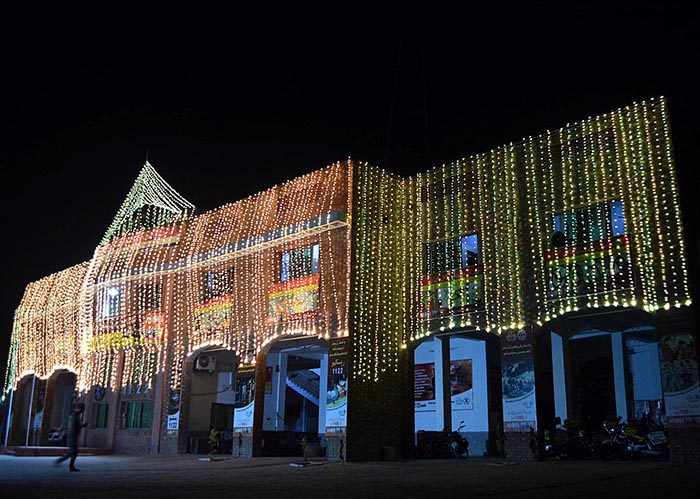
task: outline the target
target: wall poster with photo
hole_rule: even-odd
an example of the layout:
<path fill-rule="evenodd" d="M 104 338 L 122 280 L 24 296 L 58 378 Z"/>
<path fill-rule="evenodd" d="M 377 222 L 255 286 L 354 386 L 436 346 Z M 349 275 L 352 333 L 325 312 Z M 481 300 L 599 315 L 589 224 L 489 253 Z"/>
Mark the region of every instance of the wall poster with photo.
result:
<path fill-rule="evenodd" d="M 414 402 L 416 411 L 434 411 L 436 408 L 435 385 L 435 362 L 427 363 L 415 364 L 414 369 Z"/>
<path fill-rule="evenodd" d="M 473 389 L 473 363 L 471 358 L 469 359 L 459 359 L 450 361 L 450 385 L 452 410 L 470 410 L 474 408 Z"/>

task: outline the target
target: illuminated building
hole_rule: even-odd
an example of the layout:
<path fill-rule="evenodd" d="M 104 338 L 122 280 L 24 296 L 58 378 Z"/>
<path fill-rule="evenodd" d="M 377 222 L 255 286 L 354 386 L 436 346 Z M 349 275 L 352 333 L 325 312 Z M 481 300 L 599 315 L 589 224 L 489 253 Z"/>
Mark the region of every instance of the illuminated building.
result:
<path fill-rule="evenodd" d="M 50 428 L 64 423 L 72 394 L 87 402 L 89 423 L 83 444 L 123 452 L 200 452 L 212 427 L 222 431 L 221 449 L 242 456 L 291 452 L 287 437 L 321 442 L 329 458 L 372 459 L 391 449 L 409 456 L 427 433 L 464 422 L 472 454 L 496 453 L 504 429 L 506 452 L 515 459 L 529 457 L 529 428 L 548 427 L 555 417 L 580 419 L 584 425 L 597 426 L 606 411 L 630 419 L 646 412 L 669 423 L 672 439 L 684 439 L 700 422 L 700 408 L 693 406 L 694 394 L 700 394 L 680 210 L 665 100 L 654 99 L 405 178 L 348 159 L 199 216 L 147 163 L 91 260 L 28 285 L 15 317 L 5 395 L 15 394 L 10 444 L 21 444 L 30 433 L 34 443 L 46 444 Z M 41 425 L 28 432 L 26 414 L 39 412 Z M 584 382 L 592 374 L 602 376 L 597 385 Z M 596 389 L 601 396 L 593 403 L 588 398 Z M 678 379 L 679 366 L 688 372 Z"/>

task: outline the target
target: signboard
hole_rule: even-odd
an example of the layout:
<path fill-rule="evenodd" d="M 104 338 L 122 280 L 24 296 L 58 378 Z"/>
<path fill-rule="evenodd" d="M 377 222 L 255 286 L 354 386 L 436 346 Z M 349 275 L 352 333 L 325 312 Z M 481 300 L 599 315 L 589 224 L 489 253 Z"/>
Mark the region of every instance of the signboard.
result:
<path fill-rule="evenodd" d="M 234 409 L 234 433 L 251 433 L 254 423 L 254 407 L 256 380 L 255 376 L 256 372 L 255 365 L 244 365 L 239 367 L 237 375 L 236 391 L 235 398 L 236 406 Z"/>
<path fill-rule="evenodd" d="M 180 392 L 179 388 L 171 387 L 168 406 L 167 427 L 167 433 L 170 437 L 176 435 L 179 429 L 180 401 Z"/>
<path fill-rule="evenodd" d="M 176 433 L 179 428 L 179 410 L 177 413 L 168 415 L 167 420 L 167 429 L 168 433 L 174 432 Z"/>
<path fill-rule="evenodd" d="M 152 312 L 144 314 L 144 326 L 143 335 L 145 344 L 162 344 L 167 323 L 167 313 L 163 312 Z"/>
<path fill-rule="evenodd" d="M 90 343 L 89 350 L 93 352 L 132 347 L 137 347 L 145 345 L 162 344 L 164 339 L 164 335 L 167 324 L 167 313 L 163 312 L 151 312 L 144 314 L 142 322 L 136 321 L 130 326 L 123 331 L 114 331 L 92 336 Z"/>
<path fill-rule="evenodd" d="M 233 300 L 233 295 L 225 295 L 213 298 L 197 305 L 194 310 L 194 324 L 193 331 L 200 333 L 215 333 L 230 330 Z"/>
<path fill-rule="evenodd" d="M 316 313 L 318 306 L 319 275 L 314 275 L 308 276 L 273 284 L 270 288 L 270 298 L 269 311 L 267 323 L 276 323 L 282 320 L 293 320 L 302 318 L 312 313 Z"/>
<path fill-rule="evenodd" d="M 326 434 L 332 434 L 345 433 L 345 429 L 347 425 L 348 370 L 349 364 L 349 337 L 329 339 L 328 376 L 328 380 L 326 406 Z"/>
<path fill-rule="evenodd" d="M 546 252 L 547 300 L 555 300 L 569 297 L 585 295 L 598 292 L 629 288 L 633 286 L 632 268 L 630 254 L 631 244 L 628 234 L 580 245 L 553 250 Z"/>
<path fill-rule="evenodd" d="M 451 401 L 451 407 L 453 411 L 458 410 L 468 410 L 474 408 L 473 393 L 473 378 L 472 359 L 450 360 L 450 379 Z"/>
<path fill-rule="evenodd" d="M 698 379 L 698 367 L 696 359 L 696 350 L 694 337 L 690 335 L 668 335 L 661 338 L 659 343 L 660 363 L 666 415 L 669 426 L 691 426 L 700 425 L 700 387 Z"/>
<path fill-rule="evenodd" d="M 504 420 L 504 431 L 511 432 L 524 432 L 537 428 L 537 422 L 535 392 L 535 378 L 532 334 L 530 330 L 512 330 L 503 333 L 501 337 L 502 359 L 503 416 Z"/>
<path fill-rule="evenodd" d="M 415 364 L 414 369 L 414 396 L 415 410 L 421 412 L 433 411 L 436 410 L 435 383 L 435 363 L 425 363 L 421 364 Z"/>
<path fill-rule="evenodd" d="M 481 265 L 466 268 L 431 276 L 423 277 L 420 282 L 421 295 L 420 314 L 421 319 L 428 319 L 451 315 L 464 314 L 484 309 L 483 292 L 483 278 Z"/>

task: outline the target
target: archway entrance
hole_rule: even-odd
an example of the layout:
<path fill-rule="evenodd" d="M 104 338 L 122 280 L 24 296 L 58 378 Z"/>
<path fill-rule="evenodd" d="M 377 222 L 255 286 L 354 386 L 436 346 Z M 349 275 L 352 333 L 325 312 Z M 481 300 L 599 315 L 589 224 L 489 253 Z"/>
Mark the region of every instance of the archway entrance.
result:
<path fill-rule="evenodd" d="M 216 451 L 220 454 L 230 454 L 232 450 L 233 413 L 236 401 L 236 394 L 235 390 L 237 371 L 240 359 L 235 352 L 225 349 L 216 349 L 212 348 L 199 351 L 192 356 L 192 375 L 189 393 L 184 395 L 189 397 L 189 405 L 187 413 L 187 452 L 197 454 L 208 454 L 211 450 L 209 439 L 212 430 L 216 430 L 218 441 Z"/>
<path fill-rule="evenodd" d="M 538 419 L 544 428 L 552 428 L 557 417 L 563 423 L 567 418 L 576 420 L 583 429 L 593 432 L 601 431 L 603 422 L 608 418 L 619 416 L 624 420 L 640 419 L 646 414 L 660 424 L 664 417 L 663 396 L 657 336 L 651 315 L 638 309 L 627 308 L 589 311 L 573 313 L 548 323 L 538 331 L 536 338 L 538 394 Z"/>
<path fill-rule="evenodd" d="M 45 408 L 45 422 L 43 426 L 42 437 L 42 443 L 54 446 L 65 446 L 69 420 L 71 410 L 76 400 L 76 389 L 77 378 L 75 373 L 65 370 L 55 371 L 49 379 L 47 384 Z"/>
<path fill-rule="evenodd" d="M 14 397 L 10 433 L 8 441 L 9 445 L 22 446 L 26 445 L 33 446 L 40 445 L 42 423 L 44 419 L 44 401 L 46 389 L 46 381 L 32 375 L 24 376 L 19 382 Z"/>
<path fill-rule="evenodd" d="M 473 457 L 494 454 L 496 450 L 496 430 L 502 416 L 500 373 L 500 345 L 498 337 L 481 330 L 463 330 L 454 333 L 433 335 L 419 344 L 414 351 L 414 417 L 418 457 L 438 457 L 430 455 L 431 439 L 443 429 L 458 430 L 469 442 L 469 452 Z"/>
<path fill-rule="evenodd" d="M 266 456 L 293 456 L 302 455 L 302 443 L 305 439 L 310 455 L 320 455 L 324 446 L 327 397 L 331 396 L 326 388 L 328 384 L 328 346 L 326 341 L 317 338 L 300 337 L 279 340 L 272 345 L 267 353 L 262 442 L 262 453 Z"/>

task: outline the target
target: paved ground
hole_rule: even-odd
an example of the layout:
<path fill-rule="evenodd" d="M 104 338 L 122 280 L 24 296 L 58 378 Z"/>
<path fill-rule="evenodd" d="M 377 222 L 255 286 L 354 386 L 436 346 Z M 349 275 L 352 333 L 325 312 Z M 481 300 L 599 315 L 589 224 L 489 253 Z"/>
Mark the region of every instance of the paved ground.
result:
<path fill-rule="evenodd" d="M 0 454 L 0 498 L 134 498 L 203 499 L 233 497 L 246 499 L 255 497 L 276 498 L 444 498 L 468 497 L 473 498 L 506 497 L 510 499 L 531 498 L 543 499 L 608 497 L 663 498 L 698 498 L 700 489 L 700 466 L 677 466 L 667 462 L 653 462 L 549 461 L 542 463 L 506 464 L 495 459 L 475 458 L 461 461 L 439 460 L 351 463 L 323 463 L 306 467 L 292 467 L 289 463 L 299 463 L 295 458 L 228 459 L 223 461 L 202 462 L 195 455 L 103 456 L 80 456 L 77 462 L 80 472 L 70 473 L 66 462 L 56 466 L 54 457 L 19 457 Z"/>

